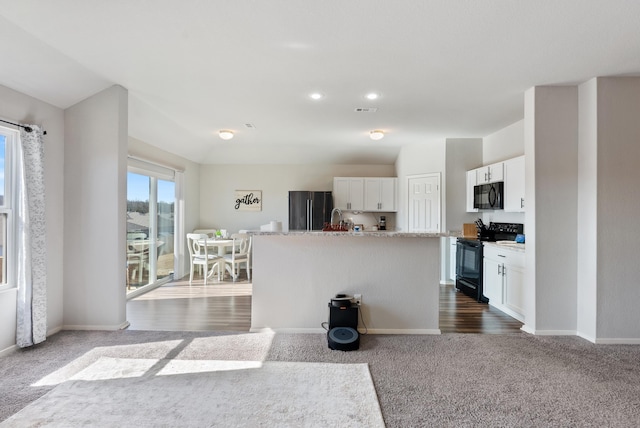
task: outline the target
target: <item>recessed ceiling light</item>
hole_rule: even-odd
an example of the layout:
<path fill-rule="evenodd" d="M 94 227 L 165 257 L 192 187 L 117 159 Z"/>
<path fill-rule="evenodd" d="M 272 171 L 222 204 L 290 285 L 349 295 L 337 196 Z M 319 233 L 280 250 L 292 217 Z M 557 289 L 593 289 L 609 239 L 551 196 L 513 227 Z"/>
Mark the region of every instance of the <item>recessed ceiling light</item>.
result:
<path fill-rule="evenodd" d="M 381 130 L 373 130 L 371 131 L 370 132 L 370 138 L 373 140 L 379 140 L 383 138 L 384 136 L 384 132 Z"/>
<path fill-rule="evenodd" d="M 312 93 L 309 95 L 311 99 L 318 100 L 323 98 L 323 94 L 316 92 L 314 93 Z"/>
<path fill-rule="evenodd" d="M 233 138 L 234 136 L 234 135 L 233 131 L 229 130 L 220 130 L 219 133 L 220 138 L 224 140 L 229 140 Z"/>
<path fill-rule="evenodd" d="M 370 93 L 368 93 L 365 97 L 370 100 L 374 100 L 379 98 L 380 95 L 378 93 L 372 92 Z"/>

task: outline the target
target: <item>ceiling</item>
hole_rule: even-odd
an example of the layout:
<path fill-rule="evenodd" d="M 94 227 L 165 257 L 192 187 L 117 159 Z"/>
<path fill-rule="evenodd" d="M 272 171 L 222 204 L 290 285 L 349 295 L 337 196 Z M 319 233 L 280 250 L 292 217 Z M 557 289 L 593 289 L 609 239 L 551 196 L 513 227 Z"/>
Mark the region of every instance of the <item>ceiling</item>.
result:
<path fill-rule="evenodd" d="M 393 164 L 401 147 L 446 138 L 485 137 L 523 118 L 523 92 L 532 86 L 580 83 L 597 76 L 640 75 L 640 2 L 636 0 L 481 0 L 297 0 L 111 0 L 0 0 L 0 84 L 64 109 L 116 83 L 129 91 L 129 136 L 200 163 L 299 163 Z M 217 136 L 219 129 L 232 129 L 236 137 L 226 142 Z M 385 138 L 374 142 L 368 135 L 371 129 L 384 129 Z M 364 96 L 374 90 L 381 98 L 371 102 Z M 325 97 L 315 102 L 308 95 L 316 90 Z M 356 112 L 356 108 L 377 108 L 376 112 Z"/>

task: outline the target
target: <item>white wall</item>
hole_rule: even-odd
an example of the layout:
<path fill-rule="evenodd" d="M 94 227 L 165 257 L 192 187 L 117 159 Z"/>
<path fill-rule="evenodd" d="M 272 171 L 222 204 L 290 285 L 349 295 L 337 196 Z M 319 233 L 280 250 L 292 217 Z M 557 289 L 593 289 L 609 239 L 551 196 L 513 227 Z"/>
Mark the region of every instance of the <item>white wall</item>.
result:
<path fill-rule="evenodd" d="M 557 86 L 553 87 L 536 87 L 526 92 L 525 101 L 526 136 L 525 155 L 527 206 L 525 216 L 527 242 L 525 286 L 529 305 L 526 309 L 525 322 L 527 329 L 542 334 L 575 334 L 577 326 L 577 244 L 576 233 L 578 174 L 578 92 L 576 86 Z M 535 290 L 535 300 L 531 300 L 531 290 Z"/>
<path fill-rule="evenodd" d="M 637 163 L 640 158 L 640 78 L 597 78 L 597 170 L 588 172 L 597 175 L 597 312 L 597 338 L 598 342 L 632 338 L 640 341 L 640 312 L 637 307 L 640 300 L 640 289 L 638 282 L 640 267 L 636 251 L 640 234 L 640 227 L 637 220 L 640 209 L 640 170 Z"/>
<path fill-rule="evenodd" d="M 366 177 L 370 176 L 391 177 L 395 176 L 394 165 L 312 165 L 200 165 L 200 218 L 198 226 L 202 228 L 227 229 L 230 234 L 242 229 L 257 230 L 260 226 L 273 220 L 282 222 L 284 231 L 288 229 L 288 192 L 296 190 L 325 191 L 333 191 L 333 177 L 340 176 Z M 235 211 L 234 190 L 262 190 L 262 211 L 255 212 L 245 211 Z"/>
<path fill-rule="evenodd" d="M 520 156 L 524 153 L 524 120 L 520 120 L 498 131 L 483 138 L 483 164 L 487 165 Z"/>
<path fill-rule="evenodd" d="M 254 237 L 254 268 L 252 310 L 252 331 L 266 328 L 301 331 L 323 331 L 320 324 L 328 320 L 328 301 L 337 294 L 362 294 L 364 322 L 370 333 L 439 334 L 439 280 L 439 238 L 415 237 L 378 237 L 365 234 L 357 235 L 329 235 L 319 232 L 320 236 L 309 234 L 275 235 L 259 235 Z"/>
<path fill-rule="evenodd" d="M 127 91 L 119 86 L 113 86 L 65 110 L 65 204 L 64 277 L 65 281 L 64 298 L 64 328 L 85 329 L 117 329 L 125 325 L 126 303 L 124 290 L 126 258 L 126 177 L 128 134 Z"/>
<path fill-rule="evenodd" d="M 46 225 L 47 257 L 47 324 L 49 333 L 57 330 L 62 326 L 63 318 L 63 216 L 63 203 L 64 193 L 63 178 L 64 156 L 64 119 L 63 110 L 0 85 L 0 118 L 8 121 L 41 125 L 48 134 L 44 137 L 45 151 Z M 0 292 L 0 352 L 15 344 L 15 309 L 16 295 L 15 290 Z"/>
<path fill-rule="evenodd" d="M 443 230 L 461 231 L 463 223 L 473 223 L 478 217 L 478 213 L 466 213 L 466 206 L 467 187 L 466 176 L 466 171 L 482 166 L 482 160 L 483 140 L 479 138 L 473 139 L 446 139 L 446 173 L 444 182 L 446 183 L 446 197 L 444 197 L 446 215 L 443 226 Z"/>
<path fill-rule="evenodd" d="M 597 217 L 598 185 L 597 174 L 598 139 L 597 134 L 597 79 L 592 79 L 579 86 L 579 134 L 578 157 L 578 204 L 577 231 L 593 231 L 593 233 L 577 233 L 577 330 L 579 335 L 593 342 L 596 340 L 597 334 L 596 322 L 597 318 L 597 286 L 598 258 Z"/>
<path fill-rule="evenodd" d="M 446 167 L 445 161 L 446 155 L 446 141 L 442 139 L 423 142 L 425 143 L 417 145 L 404 146 L 401 150 L 396 161 L 395 167 L 398 179 L 398 211 L 396 217 L 397 230 L 404 231 L 408 230 L 408 215 L 407 211 L 408 197 L 408 184 L 409 176 L 414 175 L 433 173 L 440 173 L 443 178 Z M 446 211 L 444 194 L 446 196 L 446 180 L 442 179 L 442 184 L 441 193 L 442 197 L 441 206 L 441 219 L 446 218 Z"/>
<path fill-rule="evenodd" d="M 520 120 L 498 131 L 483 138 L 483 142 L 482 149 L 483 165 L 488 165 L 517 157 L 524 154 L 524 120 Z M 495 222 L 512 223 L 525 223 L 525 217 L 523 213 L 506 212 L 502 210 L 486 211 L 476 215 L 482 218 L 485 223 Z M 525 235 L 527 232 L 526 223 L 525 225 Z"/>

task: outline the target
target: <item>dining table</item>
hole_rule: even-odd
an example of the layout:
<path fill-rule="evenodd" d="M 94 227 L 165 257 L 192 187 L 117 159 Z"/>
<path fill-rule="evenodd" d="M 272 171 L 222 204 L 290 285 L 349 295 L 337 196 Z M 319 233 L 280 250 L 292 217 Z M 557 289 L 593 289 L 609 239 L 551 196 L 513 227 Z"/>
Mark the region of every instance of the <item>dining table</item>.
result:
<path fill-rule="evenodd" d="M 206 244 L 207 247 L 216 249 L 217 255 L 223 257 L 226 253 L 228 247 L 233 247 L 234 240 L 227 238 L 210 238 L 205 240 L 203 239 L 199 240 L 198 243 L 203 246 Z M 217 262 L 220 264 L 225 264 L 224 268 L 231 274 L 233 273 L 230 266 L 226 265 L 224 257 Z M 219 280 L 223 276 L 222 271 L 222 266 L 219 266 Z M 213 270 L 209 273 L 208 277 L 211 277 L 213 273 Z"/>

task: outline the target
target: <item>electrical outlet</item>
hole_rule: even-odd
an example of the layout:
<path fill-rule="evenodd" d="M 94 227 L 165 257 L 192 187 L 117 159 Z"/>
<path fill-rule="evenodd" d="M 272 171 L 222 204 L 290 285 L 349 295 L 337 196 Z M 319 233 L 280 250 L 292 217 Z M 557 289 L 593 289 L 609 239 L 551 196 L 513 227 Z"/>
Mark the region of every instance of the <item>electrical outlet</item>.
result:
<path fill-rule="evenodd" d="M 354 300 L 356 304 L 356 305 L 360 306 L 362 303 L 362 295 L 360 294 L 354 294 Z"/>

